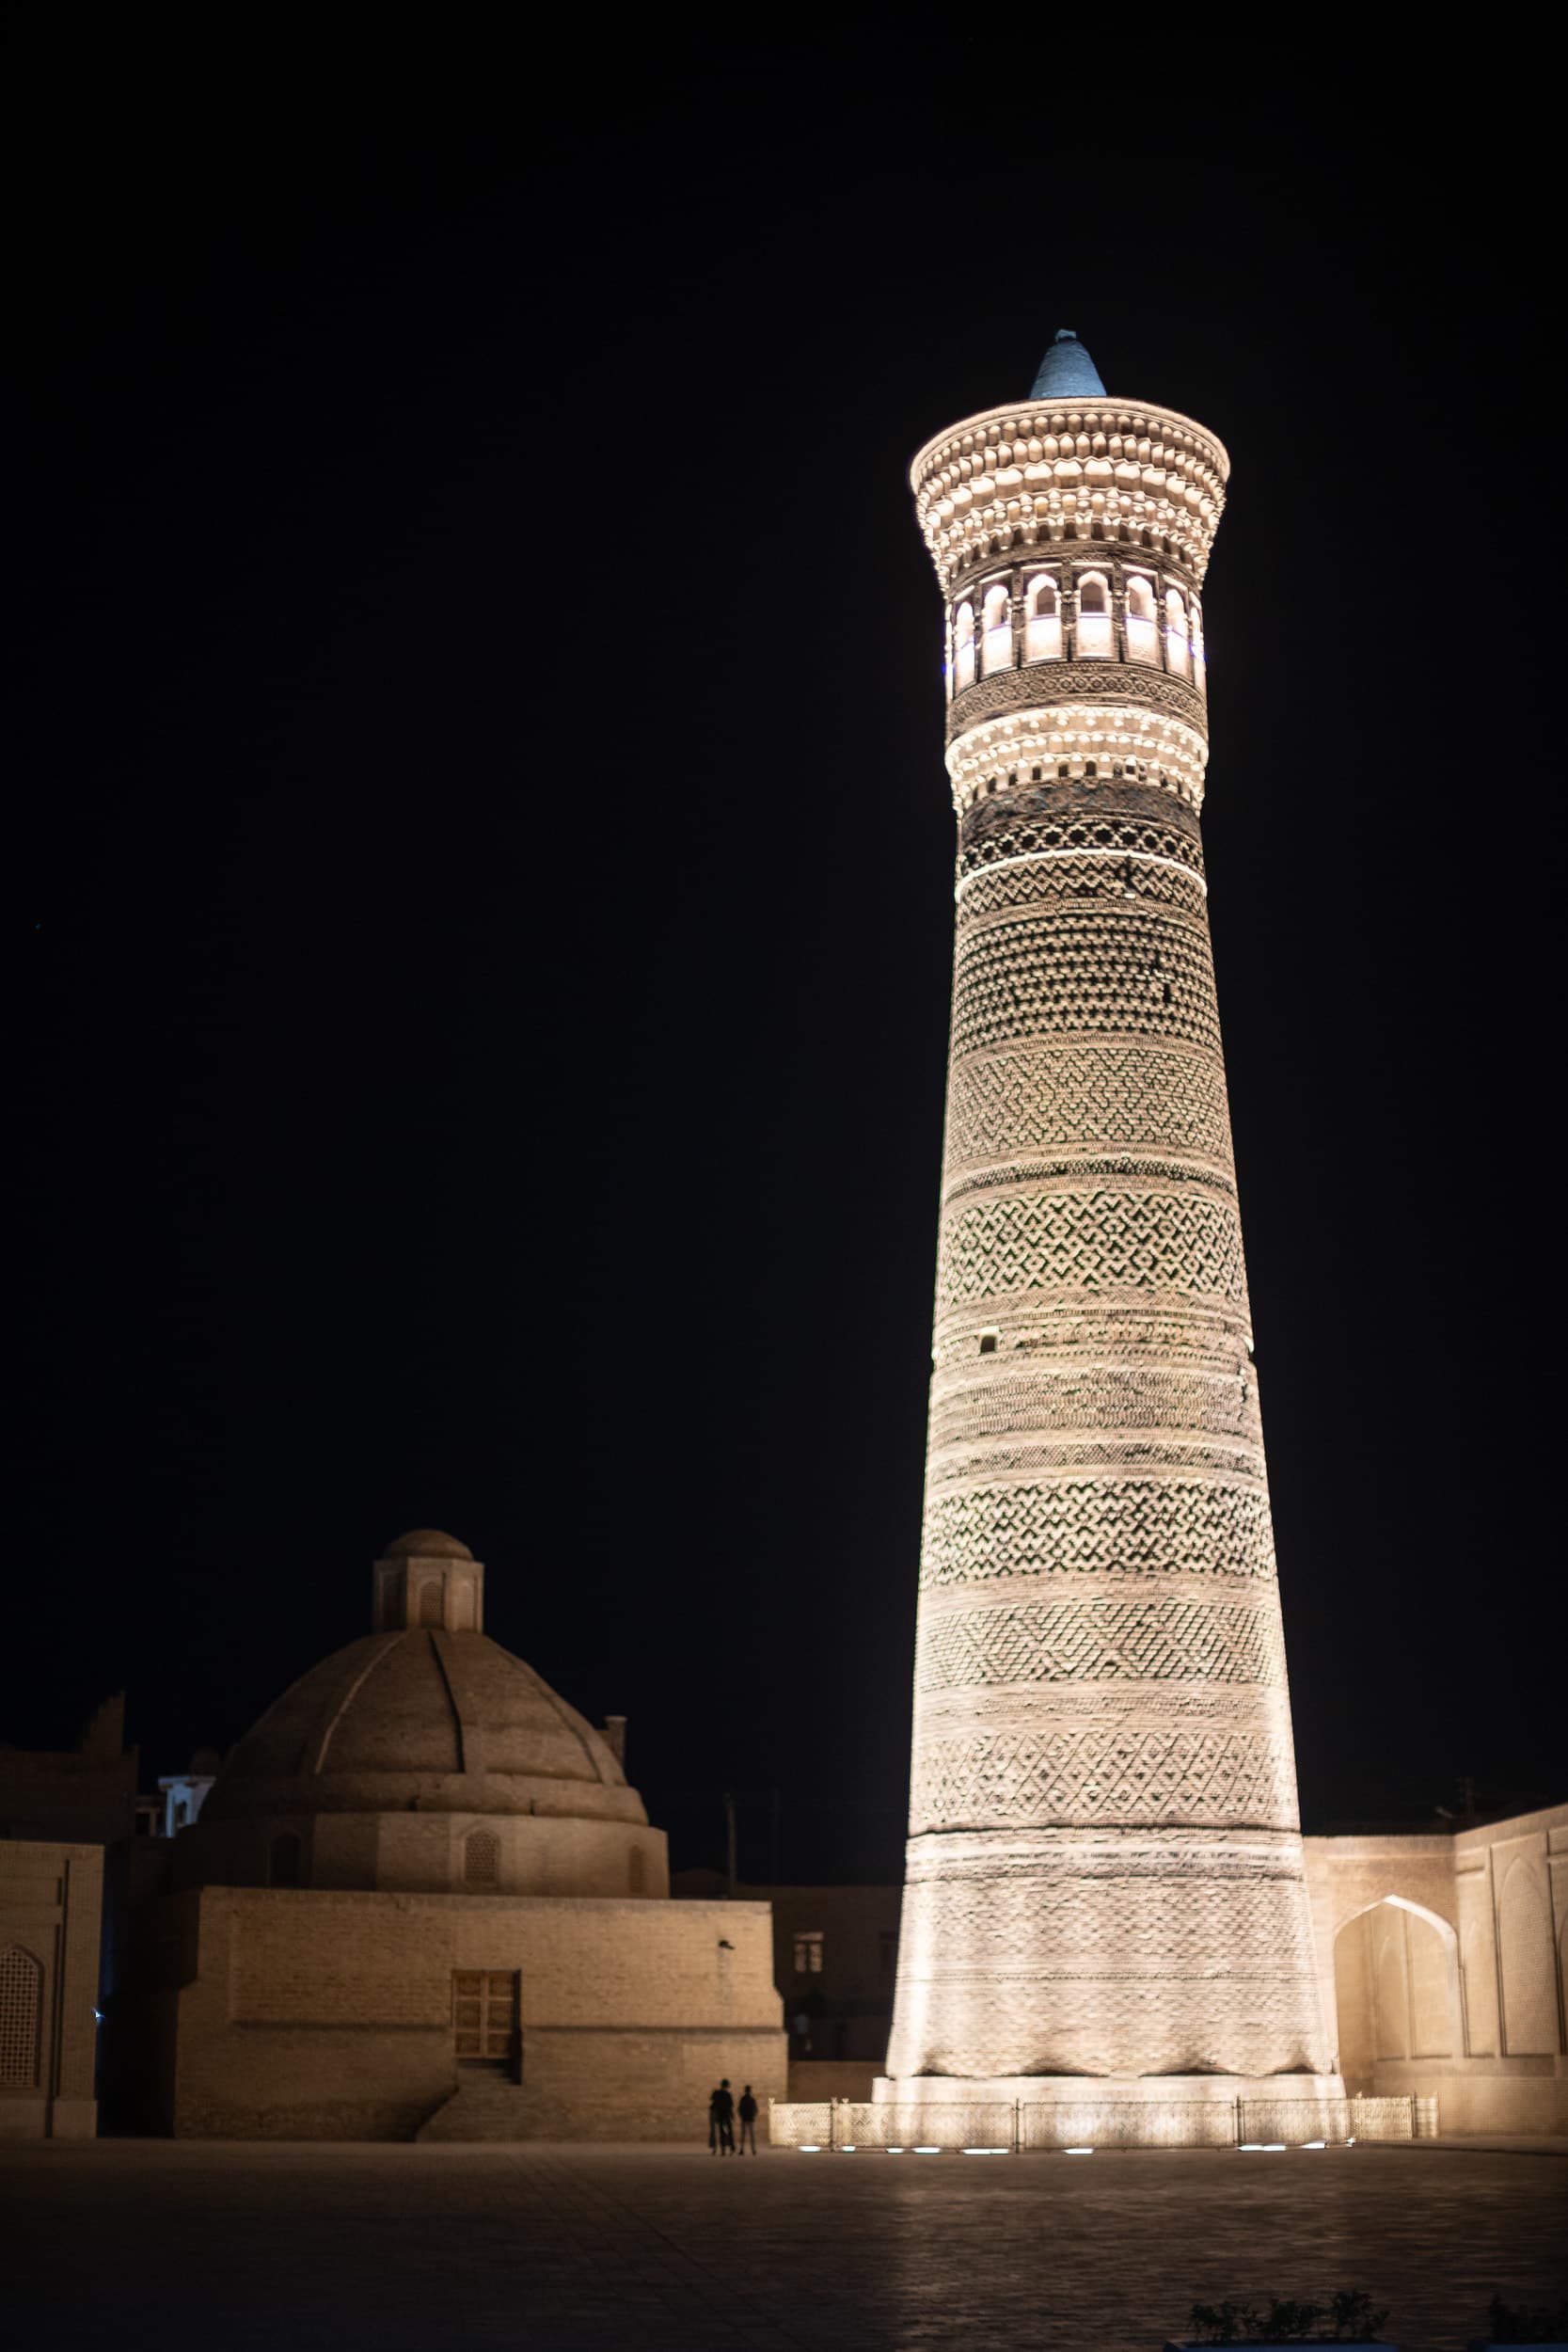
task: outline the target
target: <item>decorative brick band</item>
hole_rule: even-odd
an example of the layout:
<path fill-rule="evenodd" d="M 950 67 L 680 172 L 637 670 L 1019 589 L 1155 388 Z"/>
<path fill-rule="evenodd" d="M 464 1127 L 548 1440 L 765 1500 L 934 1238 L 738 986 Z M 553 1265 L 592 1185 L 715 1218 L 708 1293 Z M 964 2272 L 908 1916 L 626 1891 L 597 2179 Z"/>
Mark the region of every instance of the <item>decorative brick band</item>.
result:
<path fill-rule="evenodd" d="M 1046 707 L 1076 701 L 1121 703 L 1180 719 L 1207 740 L 1207 706 L 1203 697 L 1182 679 L 1142 664 L 1097 660 L 1048 661 L 995 672 L 956 693 L 948 714 L 946 733 L 949 744 L 984 720 L 1035 707 Z"/>

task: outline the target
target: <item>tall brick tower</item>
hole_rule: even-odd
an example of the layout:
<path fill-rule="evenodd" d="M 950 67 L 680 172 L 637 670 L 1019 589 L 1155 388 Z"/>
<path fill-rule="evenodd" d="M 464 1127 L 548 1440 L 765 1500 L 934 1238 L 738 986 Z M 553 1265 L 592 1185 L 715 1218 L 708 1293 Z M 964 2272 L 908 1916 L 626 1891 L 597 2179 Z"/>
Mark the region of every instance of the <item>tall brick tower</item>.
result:
<path fill-rule="evenodd" d="M 1029 400 L 964 420 L 918 453 L 911 480 L 948 610 L 947 764 L 958 823 L 956 954 L 919 1616 L 908 1873 L 887 2097 L 1086 2095 L 1192 2100 L 1250 2084 L 1290 2096 L 1330 2092 L 1300 1839 L 1281 1623 L 1207 913 L 1199 819 L 1207 748 L 1201 584 L 1223 503 L 1228 459 L 1215 437 L 1179 413 L 1107 396 L 1084 345 L 1064 332 L 1049 350 Z"/>

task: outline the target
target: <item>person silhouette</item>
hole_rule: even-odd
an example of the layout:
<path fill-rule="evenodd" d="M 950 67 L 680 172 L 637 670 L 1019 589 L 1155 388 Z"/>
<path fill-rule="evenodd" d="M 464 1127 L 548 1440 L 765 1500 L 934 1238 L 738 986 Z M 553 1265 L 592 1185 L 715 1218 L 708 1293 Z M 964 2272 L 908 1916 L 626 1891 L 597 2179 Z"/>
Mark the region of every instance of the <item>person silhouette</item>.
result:
<path fill-rule="evenodd" d="M 726 2153 L 735 2152 L 734 2119 L 735 2104 L 728 2078 L 724 2077 L 711 2095 L 709 2106 L 710 2132 L 709 2137 L 710 2153 Z"/>
<path fill-rule="evenodd" d="M 748 2083 L 743 2089 L 737 2109 L 740 2128 L 738 2153 L 745 2153 L 749 2137 L 752 2153 L 756 2154 L 755 2122 L 759 2106 Z"/>

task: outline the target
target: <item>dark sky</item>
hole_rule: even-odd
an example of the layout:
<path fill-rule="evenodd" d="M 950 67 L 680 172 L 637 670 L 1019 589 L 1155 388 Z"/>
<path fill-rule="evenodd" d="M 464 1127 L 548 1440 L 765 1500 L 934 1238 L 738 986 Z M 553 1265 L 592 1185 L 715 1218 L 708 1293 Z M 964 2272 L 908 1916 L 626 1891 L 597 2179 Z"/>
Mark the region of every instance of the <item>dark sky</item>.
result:
<path fill-rule="evenodd" d="M 1227 53 L 1207 77 L 1148 56 L 1138 105 L 1053 40 L 823 36 L 709 49 L 676 29 L 546 52 L 481 9 L 467 40 L 339 53 L 230 17 L 225 45 L 38 48 L 15 75 L 13 505 L 21 511 L 10 898 L 13 1478 L 0 1739 L 64 1744 L 100 1696 L 123 1685 L 149 1774 L 233 1738 L 294 1674 L 368 1628 L 370 1561 L 404 1526 L 448 1526 L 489 1564 L 488 1627 L 588 1712 L 629 1715 L 632 1772 L 685 1864 L 717 1857 L 721 1789 L 740 1792 L 742 1870 L 768 1870 L 768 1789 L 778 1788 L 786 1873 L 893 1875 L 900 1859 L 951 935 L 951 819 L 941 756 L 940 612 L 904 470 L 933 430 L 1024 391 L 1056 326 L 1078 328 L 1114 392 L 1180 407 L 1221 434 L 1235 469 L 1207 598 L 1213 745 L 1205 830 L 1307 1820 L 1421 1815 L 1472 1778 L 1484 1804 L 1568 1794 L 1549 1699 L 1560 1563 L 1546 1502 L 1553 1056 L 1538 1025 L 1549 908 L 1529 818 L 1560 787 L 1506 680 L 1552 426 L 1532 424 L 1539 145 L 1459 50 L 1310 87 L 1276 55 Z"/>

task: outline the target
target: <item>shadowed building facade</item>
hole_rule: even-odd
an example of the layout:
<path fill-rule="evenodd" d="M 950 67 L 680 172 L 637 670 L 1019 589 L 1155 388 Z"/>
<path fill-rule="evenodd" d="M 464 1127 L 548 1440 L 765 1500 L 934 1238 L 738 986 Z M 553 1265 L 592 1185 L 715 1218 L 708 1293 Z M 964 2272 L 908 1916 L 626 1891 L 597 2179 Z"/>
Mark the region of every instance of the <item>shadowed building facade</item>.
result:
<path fill-rule="evenodd" d="M 1224 499 L 1228 459 L 1212 435 L 1171 410 L 1107 397 L 1085 348 L 1067 333 L 1052 346 L 1029 400 L 966 420 L 926 445 L 911 469 L 920 520 L 947 604 L 947 762 L 958 827 L 956 951 L 919 1615 L 908 1867 L 886 2095 L 1050 2095 L 1047 2078 L 1090 2076 L 1164 2099 L 1227 2093 L 1246 2079 L 1337 2090 L 1322 2017 L 1299 1825 L 1279 1605 L 1198 824 L 1208 746 L 1201 584 Z"/>
<path fill-rule="evenodd" d="M 621 1719 L 597 1731 L 525 1663 L 483 1634 L 483 1566 L 452 1536 L 422 1529 L 399 1539 L 374 1565 L 372 1631 L 315 1665 L 277 1699 L 222 1765 L 197 1821 L 169 1841 L 172 1891 L 139 1906 L 128 1994 L 112 2014 L 118 2096 L 128 2115 L 178 2136 L 477 2139 L 684 2137 L 704 2131 L 711 2087 L 723 2074 L 775 2097 L 786 2089 L 786 2049 L 766 1902 L 670 1902 L 666 1845 L 623 1772 Z"/>

